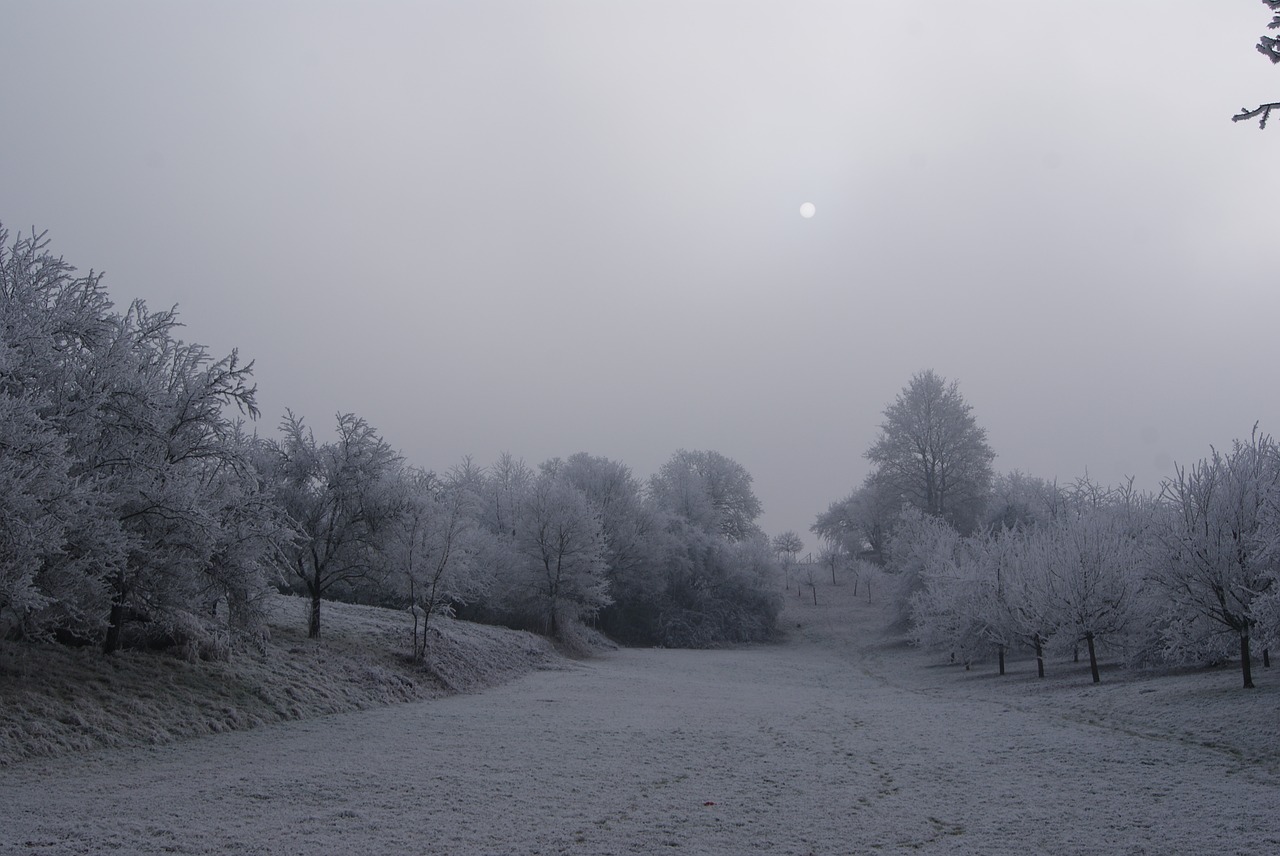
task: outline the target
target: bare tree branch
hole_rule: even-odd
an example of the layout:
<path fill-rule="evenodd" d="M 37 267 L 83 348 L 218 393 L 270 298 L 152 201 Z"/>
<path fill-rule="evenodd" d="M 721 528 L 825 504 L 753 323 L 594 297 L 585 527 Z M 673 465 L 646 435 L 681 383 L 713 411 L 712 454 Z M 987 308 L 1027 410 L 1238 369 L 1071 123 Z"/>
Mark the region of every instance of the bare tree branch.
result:
<path fill-rule="evenodd" d="M 1233 122 L 1251 119 L 1260 116 L 1259 128 L 1265 129 L 1270 114 L 1273 109 L 1280 109 L 1280 102 L 1272 102 L 1260 106 L 1252 110 L 1242 107 L 1240 112 L 1232 117 Z"/>

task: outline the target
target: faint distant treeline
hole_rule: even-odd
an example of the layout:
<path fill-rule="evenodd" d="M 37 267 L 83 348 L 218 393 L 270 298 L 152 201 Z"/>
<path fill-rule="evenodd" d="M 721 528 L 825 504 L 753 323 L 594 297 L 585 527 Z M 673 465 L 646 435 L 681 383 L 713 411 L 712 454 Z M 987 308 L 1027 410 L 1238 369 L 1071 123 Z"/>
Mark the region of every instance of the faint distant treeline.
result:
<path fill-rule="evenodd" d="M 321 634 L 323 600 L 339 598 L 406 608 L 415 616 L 413 654 L 423 657 L 431 615 L 458 610 L 469 618 L 533 629 L 570 641 L 591 622 L 625 643 L 699 646 L 769 637 L 780 605 L 776 558 L 755 522 L 761 510 L 744 467 L 718 453 L 678 451 L 649 482 L 638 481 L 624 464 L 584 454 L 544 462 L 535 470 L 506 454 L 488 469 L 466 460 L 442 475 L 411 466 L 359 416 L 339 414 L 333 439 L 319 442 L 301 417 L 288 412 L 273 437 L 247 431 L 244 419 L 258 417 L 251 365 L 179 340 L 174 310 L 152 312 L 140 300 L 117 312 L 96 274 L 78 276 L 36 235 L 14 240 L 0 227 L 0 634 L 13 638 L 54 638 L 77 644 L 178 646 L 190 656 L 224 656 L 238 636 L 261 632 L 267 593 L 290 588 L 310 596 L 310 635 Z"/>
<path fill-rule="evenodd" d="M 945 386 L 931 371 L 918 374 L 886 411 L 881 436 L 866 456 L 876 465 L 863 486 L 830 507 L 811 528 L 826 540 L 825 561 L 855 566 L 857 562 L 876 561 L 902 580 L 899 619 L 917 643 L 942 650 L 963 663 L 994 657 L 1003 675 L 1006 654 L 1017 649 L 1035 653 L 1041 677 L 1048 654 L 1088 655 L 1093 681 L 1099 681 L 1099 659 L 1105 654 L 1128 664 L 1240 662 L 1243 686 L 1252 687 L 1252 664 L 1260 651 L 1264 665 L 1280 637 L 1280 446 L 1255 428 L 1250 437 L 1173 473 L 1157 495 L 1136 491 L 1131 484 L 1105 488 L 1083 477 L 1066 487 L 1017 472 L 994 477 L 984 464 L 994 457 L 955 385 Z"/>

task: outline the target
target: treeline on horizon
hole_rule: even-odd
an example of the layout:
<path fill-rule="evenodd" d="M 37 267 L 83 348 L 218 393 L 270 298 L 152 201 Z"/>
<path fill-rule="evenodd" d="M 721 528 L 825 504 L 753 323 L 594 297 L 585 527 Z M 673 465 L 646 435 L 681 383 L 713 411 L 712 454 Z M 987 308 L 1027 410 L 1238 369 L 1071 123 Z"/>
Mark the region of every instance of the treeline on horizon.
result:
<path fill-rule="evenodd" d="M 424 657 L 431 616 L 443 613 L 540 632 L 573 643 L 590 623 L 623 643 L 693 647 L 769 638 L 781 605 L 776 558 L 756 521 L 762 510 L 742 465 L 714 451 L 677 451 L 653 478 L 641 483 L 622 463 L 582 453 L 531 467 L 507 454 L 485 469 L 466 459 L 444 474 L 413 467 L 361 417 L 340 413 L 332 440 L 319 441 L 302 417 L 288 412 L 274 435 L 258 434 L 245 421 L 259 418 L 251 364 L 180 340 L 175 310 L 153 311 L 138 300 L 117 312 L 97 274 L 82 275 L 48 250 L 43 234 L 11 239 L 0 226 L 0 637 L 101 645 L 107 653 L 127 646 L 170 647 L 190 657 L 226 657 L 238 640 L 262 639 L 268 598 L 276 590 L 301 592 L 310 598 L 309 634 L 322 634 L 324 600 L 341 599 L 408 609 L 415 615 L 412 654 Z"/>
<path fill-rule="evenodd" d="M 1280 446 L 1255 426 L 1250 436 L 1170 474 L 1157 493 L 1136 491 L 1131 483 L 1105 487 L 1083 477 L 1066 486 L 1019 472 L 996 474 L 991 466 L 995 455 L 957 385 L 929 370 L 918 373 L 884 412 L 880 435 L 865 455 L 873 467 L 864 483 L 821 515 L 811 528 L 826 542 L 823 560 L 830 563 L 876 562 L 902 580 L 898 620 L 916 642 L 966 663 L 994 659 L 1003 675 L 1006 654 L 1019 649 L 1035 654 L 1042 678 L 1047 654 L 1088 655 L 1093 682 L 1100 681 L 1099 658 L 1104 654 L 1130 665 L 1240 663 L 1242 686 L 1251 688 L 1255 658 L 1270 666 L 1270 651 L 1280 639 Z"/>

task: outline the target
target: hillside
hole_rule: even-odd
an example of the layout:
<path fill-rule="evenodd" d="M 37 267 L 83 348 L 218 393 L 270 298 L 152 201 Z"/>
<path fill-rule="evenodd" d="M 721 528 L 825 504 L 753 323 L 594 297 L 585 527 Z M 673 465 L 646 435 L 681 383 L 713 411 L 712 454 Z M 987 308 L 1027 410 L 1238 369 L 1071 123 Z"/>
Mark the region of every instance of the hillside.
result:
<path fill-rule="evenodd" d="M 322 639 L 306 638 L 307 603 L 302 598 L 274 595 L 269 622 L 270 637 L 261 651 L 238 650 L 229 661 L 187 661 L 165 653 L 125 650 L 106 657 L 96 648 L 0 642 L 0 767 L 28 757 L 45 757 L 94 748 L 162 744 L 178 739 L 483 689 L 534 669 L 562 668 L 563 659 L 547 639 L 528 633 L 433 617 L 436 628 L 425 665 L 412 664 L 406 656 L 412 617 L 396 610 L 326 602 Z"/>

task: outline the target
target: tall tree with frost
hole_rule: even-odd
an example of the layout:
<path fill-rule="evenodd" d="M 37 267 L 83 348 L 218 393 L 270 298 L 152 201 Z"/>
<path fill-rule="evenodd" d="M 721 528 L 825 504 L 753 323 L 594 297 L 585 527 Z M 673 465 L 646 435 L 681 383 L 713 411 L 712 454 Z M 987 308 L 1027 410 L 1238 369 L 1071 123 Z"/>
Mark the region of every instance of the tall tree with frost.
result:
<path fill-rule="evenodd" d="M 880 435 L 864 456 L 876 467 L 874 478 L 887 489 L 930 516 L 940 517 L 965 534 L 974 528 L 990 491 L 994 453 L 987 442 L 985 429 L 979 427 L 968 404 L 959 392 L 958 383 L 941 377 L 930 369 L 917 373 L 884 412 Z"/>

